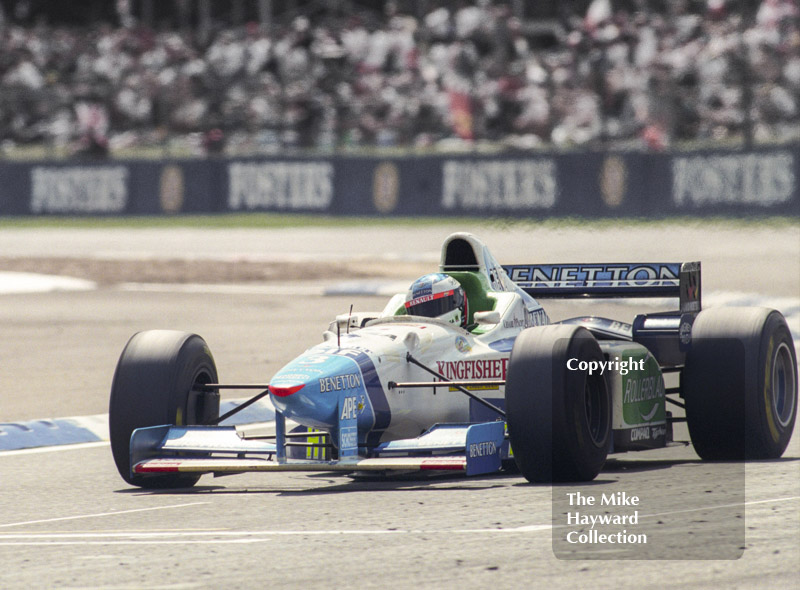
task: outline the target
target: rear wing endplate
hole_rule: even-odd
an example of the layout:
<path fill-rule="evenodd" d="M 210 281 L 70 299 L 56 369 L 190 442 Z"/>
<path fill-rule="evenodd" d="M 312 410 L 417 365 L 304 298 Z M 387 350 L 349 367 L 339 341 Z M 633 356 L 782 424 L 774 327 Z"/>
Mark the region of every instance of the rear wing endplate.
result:
<path fill-rule="evenodd" d="M 504 269 L 513 282 L 527 293 L 537 299 L 594 298 L 671 297 L 680 298 L 680 313 L 698 313 L 701 309 L 701 264 L 697 261 L 680 263 L 612 263 L 503 265 Z"/>

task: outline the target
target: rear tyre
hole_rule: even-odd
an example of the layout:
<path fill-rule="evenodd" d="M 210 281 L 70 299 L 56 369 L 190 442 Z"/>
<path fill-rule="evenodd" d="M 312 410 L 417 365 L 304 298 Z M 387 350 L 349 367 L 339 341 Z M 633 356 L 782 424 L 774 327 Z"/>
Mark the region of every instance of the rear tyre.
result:
<path fill-rule="evenodd" d="M 583 362 L 603 361 L 604 357 L 596 340 L 584 327 L 565 325 L 554 325 L 527 329 L 516 339 L 509 361 L 506 384 L 506 412 L 510 441 L 517 467 L 529 482 L 589 481 L 594 479 L 604 465 L 610 444 L 612 417 L 610 392 L 604 377 L 595 371 L 592 375 L 576 368 Z"/>
<path fill-rule="evenodd" d="M 793 341 L 784 317 L 777 311 L 765 308 L 715 308 L 700 312 L 693 325 L 691 349 L 687 354 L 682 380 L 683 395 L 685 399 L 687 423 L 692 443 L 698 455 L 707 460 L 771 459 L 780 457 L 789 443 L 797 414 L 797 362 Z"/>
<path fill-rule="evenodd" d="M 219 415 L 219 396 L 217 392 L 199 391 L 198 385 L 218 382 L 216 367 L 209 348 L 201 337 L 188 333 L 164 330 L 153 330 L 136 333 L 129 341 L 120 356 L 112 383 L 109 406 L 109 424 L 111 448 L 118 471 L 125 481 L 132 485 L 147 488 L 172 488 L 193 486 L 200 477 L 196 475 L 170 474 L 141 476 L 131 475 L 130 441 L 132 432 L 138 428 L 162 425 L 187 425 L 208 423 Z"/>

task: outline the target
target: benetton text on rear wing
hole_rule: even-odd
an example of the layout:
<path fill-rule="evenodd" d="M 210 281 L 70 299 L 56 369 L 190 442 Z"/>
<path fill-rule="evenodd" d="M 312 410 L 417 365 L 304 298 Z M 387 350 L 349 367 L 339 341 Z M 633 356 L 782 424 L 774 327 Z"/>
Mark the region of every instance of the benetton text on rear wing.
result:
<path fill-rule="evenodd" d="M 512 281 L 535 298 L 569 298 L 678 297 L 680 301 L 680 311 L 684 313 L 695 313 L 701 310 L 701 284 L 700 261 L 679 263 L 599 263 L 538 265 L 540 264 L 506 265 L 502 266 Z"/>

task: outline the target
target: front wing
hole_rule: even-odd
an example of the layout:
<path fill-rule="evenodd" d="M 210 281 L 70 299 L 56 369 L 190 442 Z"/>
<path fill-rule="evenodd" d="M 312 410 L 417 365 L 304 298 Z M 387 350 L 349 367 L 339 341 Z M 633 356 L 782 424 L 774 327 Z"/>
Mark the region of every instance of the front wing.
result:
<path fill-rule="evenodd" d="M 225 474 L 270 471 L 346 472 L 459 471 L 467 475 L 476 475 L 499 471 L 501 467 L 501 452 L 505 438 L 505 421 L 497 421 L 475 424 L 437 424 L 418 438 L 386 443 L 361 454 L 344 457 L 340 460 L 325 461 L 287 458 L 285 453 L 279 452 L 281 437 L 274 441 L 244 438 L 234 427 L 206 426 L 160 426 L 137 429 L 131 439 L 131 473 L 136 476 L 161 475 L 166 473 Z"/>

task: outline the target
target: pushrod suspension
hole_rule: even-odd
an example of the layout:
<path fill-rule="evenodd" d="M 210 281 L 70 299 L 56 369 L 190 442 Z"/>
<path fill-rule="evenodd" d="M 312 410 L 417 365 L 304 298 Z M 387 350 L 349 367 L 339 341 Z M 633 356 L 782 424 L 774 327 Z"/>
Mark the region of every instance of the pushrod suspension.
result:
<path fill-rule="evenodd" d="M 474 386 L 495 387 L 504 386 L 506 381 L 500 380 L 472 381 L 473 380 L 454 380 L 446 383 L 433 383 L 434 387 L 438 385 L 443 386 Z M 426 388 L 432 386 L 432 382 L 390 382 L 390 388 Z"/>
<path fill-rule="evenodd" d="M 269 394 L 268 384 L 252 384 L 248 385 L 240 384 L 234 384 L 230 385 L 224 384 L 203 384 L 201 389 L 210 389 L 214 390 L 225 389 L 263 389 L 261 392 L 222 415 L 206 423 L 206 425 L 213 426 L 218 424 L 245 409 Z"/>

